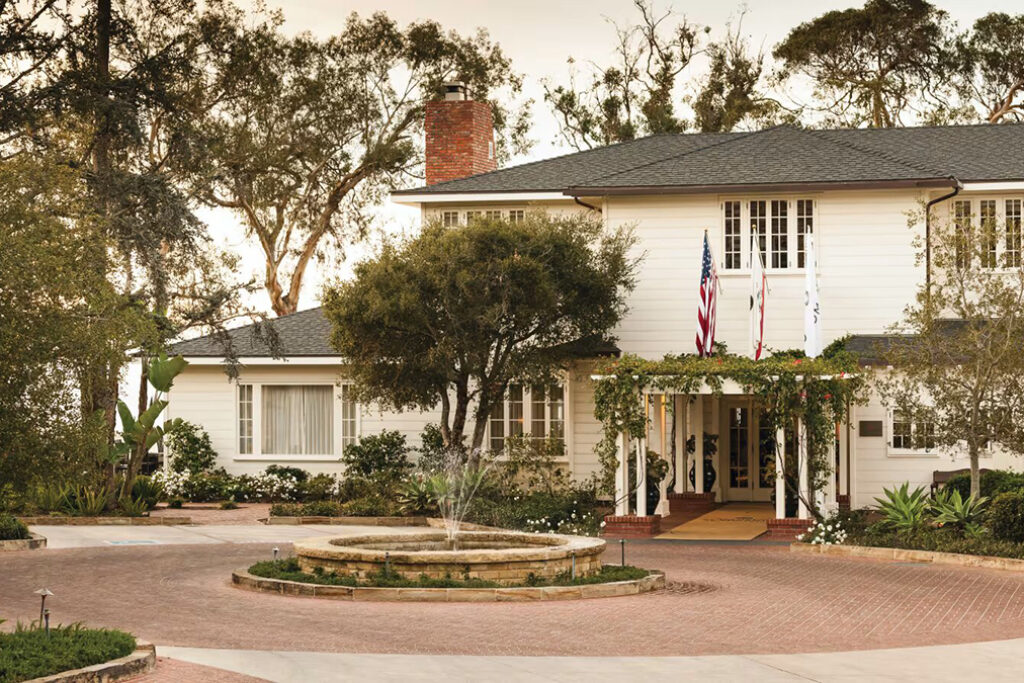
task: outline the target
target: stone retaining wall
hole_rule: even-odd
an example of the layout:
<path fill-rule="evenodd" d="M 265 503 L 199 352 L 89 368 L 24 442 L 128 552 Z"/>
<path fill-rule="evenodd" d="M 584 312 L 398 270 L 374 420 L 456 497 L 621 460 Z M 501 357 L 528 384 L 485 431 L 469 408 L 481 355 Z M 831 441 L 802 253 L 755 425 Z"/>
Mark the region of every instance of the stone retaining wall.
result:
<path fill-rule="evenodd" d="M 637 580 L 575 586 L 475 588 L 391 588 L 329 586 L 257 577 L 242 569 L 233 573 L 232 582 L 237 587 L 249 590 L 287 595 L 323 598 L 336 600 L 397 602 L 404 601 L 431 602 L 525 602 L 585 599 L 634 595 L 664 588 L 665 582 L 664 573 L 653 571 L 646 577 Z"/>
<path fill-rule="evenodd" d="M 792 543 L 790 547 L 791 552 L 807 554 L 819 554 L 846 557 L 857 557 L 900 562 L 916 562 L 995 569 L 1019 572 L 1024 572 L 1024 560 L 1009 558 L 895 548 L 873 547 L 841 545 L 825 545 L 802 543 Z"/>
<path fill-rule="evenodd" d="M 153 644 L 137 640 L 135 650 L 130 654 L 124 657 L 88 667 L 59 673 L 50 676 L 33 679 L 25 683 L 105 683 L 133 678 L 139 675 L 153 670 L 156 662 L 155 648 Z"/>
<path fill-rule="evenodd" d="M 166 516 L 152 517 L 101 516 L 97 517 L 48 516 L 17 517 L 25 524 L 31 526 L 35 525 L 50 526 L 87 526 L 92 525 L 103 526 L 110 525 L 151 526 L 174 525 L 191 525 L 191 518 L 183 516 L 179 517 Z"/>
<path fill-rule="evenodd" d="M 0 540 L 0 552 L 10 551 L 31 550 L 38 549 L 46 547 L 46 538 L 36 533 L 30 533 L 30 538 L 26 539 L 20 539 Z"/>

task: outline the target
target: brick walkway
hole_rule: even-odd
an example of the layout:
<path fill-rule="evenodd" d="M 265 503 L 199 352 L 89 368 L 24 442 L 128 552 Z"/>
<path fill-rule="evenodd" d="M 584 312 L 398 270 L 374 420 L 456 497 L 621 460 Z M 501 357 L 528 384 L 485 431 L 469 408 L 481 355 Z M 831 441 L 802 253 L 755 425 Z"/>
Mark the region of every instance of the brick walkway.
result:
<path fill-rule="evenodd" d="M 670 589 L 646 596 L 586 601 L 526 604 L 347 603 L 249 593 L 230 587 L 229 571 L 270 555 L 270 544 L 94 548 L 8 553 L 0 556 L 0 602 L 7 627 L 32 618 L 39 606 L 33 590 L 46 586 L 56 594 L 47 601 L 55 621 L 123 628 L 157 644 L 218 648 L 336 652 L 525 655 L 671 655 L 811 652 L 954 643 L 1024 637 L 1024 575 L 1005 572 L 862 560 L 790 555 L 785 546 L 689 544 L 659 541 L 630 542 L 627 559 L 633 564 L 666 570 Z"/>
<path fill-rule="evenodd" d="M 150 512 L 150 516 L 155 517 L 169 516 L 174 517 L 186 516 L 191 518 L 193 524 L 210 525 L 246 525 L 255 524 L 269 516 L 270 504 L 258 503 L 240 503 L 238 509 L 232 510 L 221 510 L 218 503 L 189 503 L 178 509 L 172 509 L 162 505 Z"/>

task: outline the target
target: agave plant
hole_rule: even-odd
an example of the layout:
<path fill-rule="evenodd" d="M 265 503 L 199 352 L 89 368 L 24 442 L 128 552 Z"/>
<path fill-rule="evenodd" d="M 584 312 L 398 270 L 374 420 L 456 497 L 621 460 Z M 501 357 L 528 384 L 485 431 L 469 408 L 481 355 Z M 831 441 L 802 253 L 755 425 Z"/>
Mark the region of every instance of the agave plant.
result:
<path fill-rule="evenodd" d="M 928 501 L 923 487 L 919 487 L 913 491 L 909 491 L 909 483 L 905 483 L 901 486 L 892 490 L 884 489 L 885 497 L 874 499 L 878 504 L 878 510 L 883 515 L 882 525 L 902 533 L 909 533 L 919 530 L 925 523 L 926 513 L 928 509 Z"/>
<path fill-rule="evenodd" d="M 976 498 L 972 496 L 964 500 L 959 490 L 946 488 L 937 492 L 930 505 L 931 516 L 938 526 L 955 528 L 972 537 L 980 535 L 982 531 L 981 522 L 989 499 L 985 497 Z"/>

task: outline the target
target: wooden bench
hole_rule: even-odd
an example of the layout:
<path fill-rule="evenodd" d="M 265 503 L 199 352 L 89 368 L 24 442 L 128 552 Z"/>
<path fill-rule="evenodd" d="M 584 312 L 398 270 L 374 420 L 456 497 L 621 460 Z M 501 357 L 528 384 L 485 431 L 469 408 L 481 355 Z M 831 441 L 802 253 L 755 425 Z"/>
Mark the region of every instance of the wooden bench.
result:
<path fill-rule="evenodd" d="M 941 471 L 939 470 L 933 471 L 933 478 L 931 486 L 931 491 L 933 495 L 939 487 L 946 483 L 952 478 L 957 475 L 970 473 L 970 467 L 949 471 Z M 991 470 L 983 468 L 979 470 L 979 474 L 983 475 Z"/>

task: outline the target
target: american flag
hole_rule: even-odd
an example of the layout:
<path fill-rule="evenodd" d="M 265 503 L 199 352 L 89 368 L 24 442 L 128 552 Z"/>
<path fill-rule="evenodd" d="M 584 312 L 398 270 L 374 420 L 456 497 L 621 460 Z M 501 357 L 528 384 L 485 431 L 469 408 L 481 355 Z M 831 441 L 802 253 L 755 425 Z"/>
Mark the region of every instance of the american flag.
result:
<path fill-rule="evenodd" d="M 698 323 L 696 337 L 697 352 L 699 356 L 704 357 L 710 356 L 713 350 L 715 331 L 717 300 L 718 278 L 716 268 L 711 253 L 707 231 L 705 231 L 704 239 L 698 309 Z"/>

